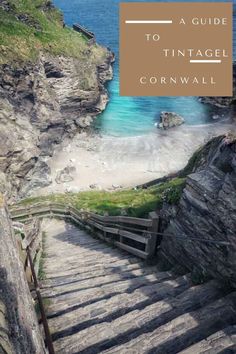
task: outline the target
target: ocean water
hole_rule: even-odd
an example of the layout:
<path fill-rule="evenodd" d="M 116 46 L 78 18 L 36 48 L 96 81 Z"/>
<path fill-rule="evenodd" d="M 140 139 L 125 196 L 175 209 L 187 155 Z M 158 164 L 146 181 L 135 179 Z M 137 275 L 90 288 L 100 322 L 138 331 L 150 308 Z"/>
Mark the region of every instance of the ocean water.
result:
<path fill-rule="evenodd" d="M 186 120 L 186 124 L 193 125 L 209 124 L 215 121 L 215 113 L 212 108 L 202 104 L 194 97 L 119 97 L 119 3 L 122 1 L 116 0 L 54 0 L 54 4 L 62 10 L 64 14 L 66 24 L 70 26 L 77 22 L 83 25 L 96 34 L 97 42 L 110 48 L 116 54 L 116 61 L 114 65 L 114 78 L 107 86 L 109 93 L 110 101 L 106 109 L 95 121 L 95 127 L 101 134 L 117 136 L 136 136 L 146 134 L 156 129 L 155 124 L 158 120 L 161 111 L 173 111 L 183 116 Z M 234 33 L 236 33 L 236 4 L 234 8 Z M 221 115 L 223 119 L 227 119 L 229 113 L 222 110 Z M 127 0 L 124 2 L 145 2 L 136 0 Z M 236 58 L 236 47 L 234 44 L 234 58 Z M 236 34 L 233 41 L 236 43 Z M 211 0 L 204 1 L 200 2 L 210 2 Z M 220 1 L 211 1 L 212 2 L 222 2 Z"/>

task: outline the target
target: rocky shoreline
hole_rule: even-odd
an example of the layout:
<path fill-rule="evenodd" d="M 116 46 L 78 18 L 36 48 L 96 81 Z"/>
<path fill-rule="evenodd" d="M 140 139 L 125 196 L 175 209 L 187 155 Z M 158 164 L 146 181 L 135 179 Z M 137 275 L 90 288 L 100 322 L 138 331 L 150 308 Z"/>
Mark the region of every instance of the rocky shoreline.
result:
<path fill-rule="evenodd" d="M 112 66 L 114 59 L 114 54 L 107 49 L 100 47 L 95 43 L 91 44 L 87 43 L 83 47 L 79 57 L 52 54 L 48 48 L 39 52 L 37 59 L 33 62 L 29 60 L 23 63 L 15 60 L 13 64 L 0 64 L 0 191 L 13 200 L 17 198 L 22 198 L 30 194 L 33 190 L 46 188 L 54 182 L 50 164 L 50 160 L 56 151 L 60 149 L 59 145 L 68 139 L 72 139 L 78 133 L 86 131 L 96 116 L 105 109 L 109 99 L 105 84 L 113 77 Z M 160 171 L 156 165 L 160 165 L 159 156 L 160 148 L 154 144 L 154 149 L 145 142 L 141 141 L 141 148 L 134 143 L 136 150 L 130 155 L 126 163 L 137 164 L 136 172 L 142 175 L 144 170 L 147 174 L 159 171 L 152 178 L 159 178 L 159 173 L 163 175 L 162 166 Z M 42 34 L 43 28 L 32 15 L 16 13 L 16 6 L 9 1 L 4 1 L 0 3 L 0 8 L 7 13 L 12 13 L 19 22 Z M 233 107 L 235 96 L 231 98 L 209 97 L 199 98 L 204 103 L 214 105 L 217 113 L 222 107 Z M 163 112 L 162 123 L 163 129 L 184 123 L 182 118 L 172 112 Z M 148 159 L 144 158 L 146 169 L 139 167 L 140 161 L 136 155 L 140 155 L 140 149 L 144 152 L 148 151 Z M 50 1 L 41 9 L 48 17 L 52 16 L 53 6 Z M 165 147 L 169 146 L 163 131 L 162 142 L 165 155 Z M 119 175 L 116 170 L 117 161 L 111 158 L 115 176 Z M 63 17 L 58 15 L 59 26 L 64 30 Z M 181 139 L 181 157 L 187 148 Z M 169 169 L 176 165 L 174 161 L 165 163 Z M 236 86 L 236 68 L 234 64 L 234 86 Z M 104 177 L 104 164 L 100 167 L 102 179 Z M 7 47 L 0 46 L 3 54 Z M 85 170 L 89 162 L 84 160 Z M 115 185 L 127 185 L 119 181 Z M 141 177 L 135 183 L 142 183 Z M 119 151 L 123 151 L 118 141 Z M 119 156 L 114 152 L 119 164 Z M 184 138 L 186 140 L 186 133 L 183 128 Z M 102 150 L 102 158 L 106 153 Z M 109 158 L 103 163 L 108 164 Z M 87 171 L 82 179 L 87 177 Z M 91 186 L 97 182 L 91 181 Z M 150 177 L 145 176 L 145 181 Z M 113 152 L 108 150 L 107 154 Z M 85 181 L 81 187 L 84 188 Z M 107 172 L 111 174 L 108 168 Z"/>
<path fill-rule="evenodd" d="M 57 144 L 61 143 L 65 137 L 71 137 L 86 128 L 99 113 L 104 110 L 109 99 L 105 84 L 108 80 L 112 80 L 112 63 L 115 57 L 110 51 L 105 50 L 105 56 L 99 64 L 87 65 L 79 59 L 41 54 L 36 64 L 25 64 L 21 69 L 8 65 L 1 65 L 0 70 L 0 123 L 1 127 L 0 134 L 0 190 L 13 198 L 17 195 L 25 195 L 33 188 L 50 184 L 50 172 L 47 162 L 47 158 L 52 156 Z M 88 48 L 88 59 L 92 49 Z"/>
<path fill-rule="evenodd" d="M 28 196 L 33 196 L 48 195 L 54 193 L 64 193 L 71 192 L 75 193 L 83 191 L 96 190 L 104 190 L 113 191 L 119 189 L 131 188 L 157 179 L 167 175 L 176 173 L 185 166 L 187 161 L 198 147 L 203 145 L 213 137 L 219 135 L 224 134 L 230 130 L 236 129 L 232 124 L 222 124 L 216 123 L 203 126 L 191 126 L 183 125 L 168 130 L 158 129 L 147 135 L 131 137 L 125 137 L 99 136 L 99 134 L 93 134 L 89 131 L 85 131 L 71 139 L 70 138 L 64 139 L 63 143 L 58 146 L 52 158 L 48 162 L 51 171 L 50 175 L 52 183 L 46 187 L 31 190 Z"/>
<path fill-rule="evenodd" d="M 236 102 L 235 100 L 236 96 L 236 62 L 234 62 L 233 65 L 233 96 L 231 97 L 199 97 L 200 102 L 201 102 L 204 104 L 208 104 L 218 108 L 222 108 L 235 106 Z"/>

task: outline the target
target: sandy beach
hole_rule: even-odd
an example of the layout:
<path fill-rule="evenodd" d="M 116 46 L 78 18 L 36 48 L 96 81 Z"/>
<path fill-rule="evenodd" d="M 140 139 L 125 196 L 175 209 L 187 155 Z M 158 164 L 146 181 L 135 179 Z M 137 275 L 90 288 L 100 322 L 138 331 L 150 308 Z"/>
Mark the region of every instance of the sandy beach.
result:
<path fill-rule="evenodd" d="M 115 190 L 115 189 L 131 187 L 141 184 L 177 171 L 184 167 L 192 154 L 197 148 L 214 136 L 224 133 L 233 129 L 233 126 L 229 124 L 213 124 L 201 126 L 182 126 L 166 131 L 158 130 L 150 134 L 136 137 L 117 137 L 93 135 L 85 133 L 76 135 L 72 140 L 64 141 L 57 149 L 53 157 L 47 161 L 51 169 L 52 185 L 32 193 L 35 195 L 50 193 L 65 192 L 77 192 L 85 190 L 98 189 Z M 66 172 L 62 172 L 66 167 Z"/>

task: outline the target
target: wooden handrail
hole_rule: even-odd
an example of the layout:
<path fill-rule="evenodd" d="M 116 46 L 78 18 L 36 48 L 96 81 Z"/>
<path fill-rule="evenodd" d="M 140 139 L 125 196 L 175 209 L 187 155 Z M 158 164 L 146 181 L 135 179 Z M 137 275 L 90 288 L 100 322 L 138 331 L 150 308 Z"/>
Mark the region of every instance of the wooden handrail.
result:
<path fill-rule="evenodd" d="M 78 210 L 72 206 L 64 206 L 63 204 L 52 202 L 42 202 L 27 206 L 14 206 L 10 208 L 10 215 L 13 220 L 29 220 L 36 216 L 39 218 L 43 218 L 49 216 L 53 216 L 67 218 L 97 233 L 100 238 L 107 241 L 112 242 L 119 247 L 145 259 L 154 254 L 157 235 L 152 231 L 159 231 L 157 230 L 153 230 L 154 218 L 146 219 L 124 216 L 102 216 L 91 212 L 81 211 Z M 133 225 L 133 231 L 129 231 L 129 225 Z"/>
<path fill-rule="evenodd" d="M 45 202 L 47 203 L 39 203 L 24 207 L 20 206 L 21 207 L 11 207 L 10 210 L 11 214 L 13 218 L 17 218 L 17 217 L 18 212 L 19 214 L 27 212 L 28 213 L 37 209 L 37 214 L 40 211 L 48 210 L 48 208 L 53 209 L 55 212 L 55 209 L 61 210 L 65 212 L 68 212 L 73 211 L 75 214 L 80 215 L 84 214 L 85 215 L 96 220 L 104 222 L 108 222 L 132 224 L 137 225 L 149 227 L 152 225 L 152 221 L 149 219 L 138 218 L 125 216 L 104 216 L 90 212 L 84 212 L 82 211 L 80 212 L 75 208 L 71 206 L 66 207 L 62 204 L 56 203 L 49 203 Z"/>
<path fill-rule="evenodd" d="M 48 323 L 41 293 L 36 274 L 34 267 L 33 261 L 31 255 L 30 249 L 31 248 L 27 247 L 27 254 L 29 261 L 33 279 L 35 290 L 37 297 L 40 311 L 42 320 L 42 322 L 45 334 L 45 339 L 46 345 L 48 349 L 49 354 L 55 354 L 51 335 Z"/>
<path fill-rule="evenodd" d="M 33 243 L 34 242 L 37 235 L 37 231 L 39 227 L 39 221 L 38 219 L 34 219 L 33 226 L 31 223 L 30 227 L 27 227 L 27 224 L 25 227 L 24 233 L 26 237 L 22 240 L 22 249 L 27 249 L 27 247 L 31 247 Z"/>
<path fill-rule="evenodd" d="M 152 221 L 149 219 L 145 219 L 132 217 L 122 216 L 101 216 L 97 214 L 91 213 L 90 212 L 90 217 L 94 218 L 96 220 L 109 223 L 109 222 L 118 223 L 132 224 L 135 225 L 150 227 L 152 225 Z"/>

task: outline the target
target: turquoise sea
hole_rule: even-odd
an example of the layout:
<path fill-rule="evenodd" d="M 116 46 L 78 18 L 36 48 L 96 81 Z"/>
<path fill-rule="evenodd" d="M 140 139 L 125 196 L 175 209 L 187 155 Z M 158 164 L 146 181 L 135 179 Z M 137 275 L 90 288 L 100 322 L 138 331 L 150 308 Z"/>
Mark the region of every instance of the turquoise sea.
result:
<path fill-rule="evenodd" d="M 183 116 L 186 120 L 186 124 L 193 125 L 206 124 L 214 121 L 215 113 L 212 108 L 200 103 L 197 98 L 191 97 L 119 97 L 119 3 L 122 1 L 114 0 L 54 0 L 54 4 L 62 10 L 64 14 L 66 24 L 70 26 L 74 23 L 78 22 L 83 25 L 96 34 L 97 42 L 110 48 L 116 54 L 116 61 L 114 65 L 114 78 L 107 86 L 109 91 L 110 101 L 105 111 L 96 119 L 95 126 L 101 134 L 117 136 L 136 136 L 146 134 L 156 129 L 155 125 L 161 111 L 173 111 Z M 229 113 L 222 110 L 221 114 L 223 119 L 227 119 Z M 236 14 L 234 15 L 234 33 L 236 33 Z M 127 0 L 124 2 L 144 2 L 139 0 L 132 1 Z M 234 58 L 236 58 L 236 47 L 234 44 Z M 233 40 L 236 41 L 236 35 Z M 220 1 L 211 1 L 214 2 L 222 2 Z M 234 12 L 236 13 L 236 5 Z"/>

